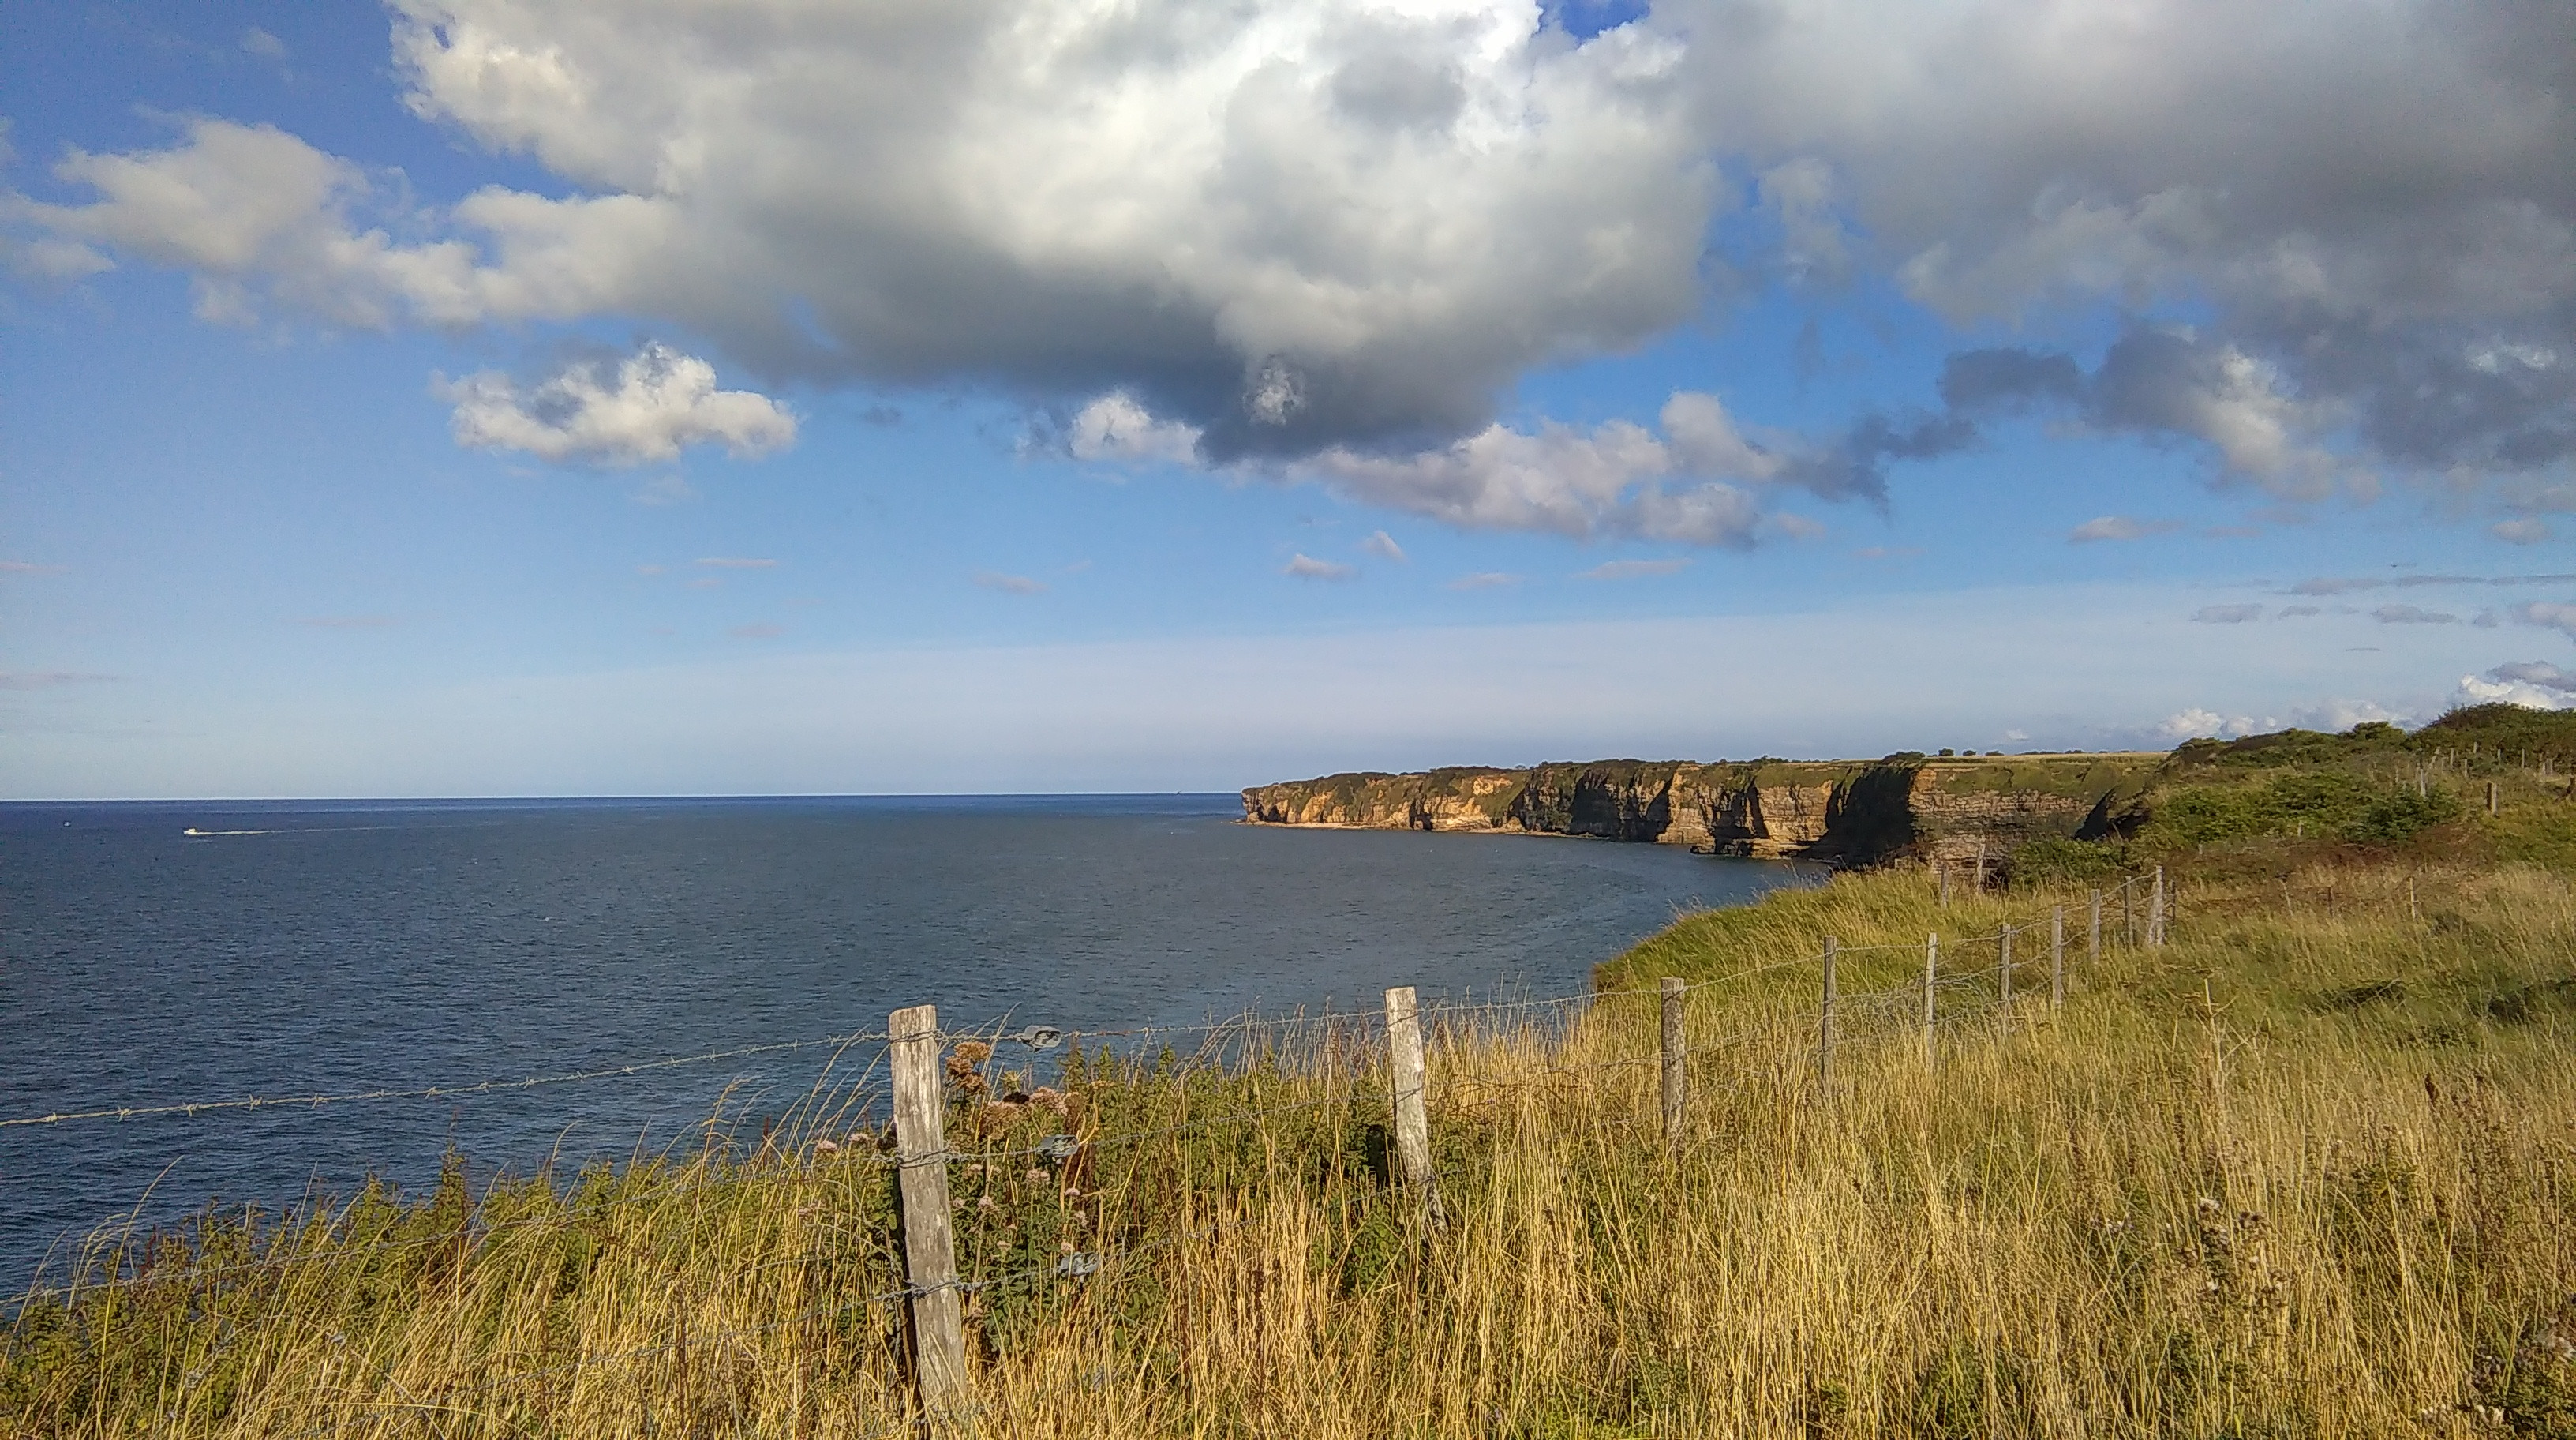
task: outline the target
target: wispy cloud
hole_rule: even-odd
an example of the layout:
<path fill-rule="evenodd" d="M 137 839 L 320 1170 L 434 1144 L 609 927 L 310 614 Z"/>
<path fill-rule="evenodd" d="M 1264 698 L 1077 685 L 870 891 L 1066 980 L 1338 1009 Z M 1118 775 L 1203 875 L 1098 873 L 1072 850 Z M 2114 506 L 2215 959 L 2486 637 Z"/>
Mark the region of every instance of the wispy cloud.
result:
<path fill-rule="evenodd" d="M 2373 619 L 2383 624 L 2457 624 L 2460 617 L 2453 613 L 2427 610 L 2413 605 L 2393 604 L 2378 607 L 2371 612 Z"/>
<path fill-rule="evenodd" d="M 1015 595 L 1037 595 L 1049 589 L 1044 583 L 1029 577 L 990 571 L 977 571 L 972 578 L 974 584 L 982 588 Z"/>
<path fill-rule="evenodd" d="M 1921 555 L 1924 551 L 1919 547 L 1870 546 L 1853 551 L 1854 557 L 1869 560 L 1907 558 Z"/>
<path fill-rule="evenodd" d="M 239 37 L 238 45 L 243 52 L 262 59 L 282 62 L 288 57 L 288 48 L 275 34 L 256 26 L 245 28 Z"/>
<path fill-rule="evenodd" d="M 0 574 L 35 575 L 49 575 L 65 573 L 69 567 L 57 564 L 47 564 L 24 561 L 0 559 Z"/>
<path fill-rule="evenodd" d="M 695 566 L 728 569 L 772 569 L 780 567 L 781 561 L 769 558 L 721 557 L 702 557 L 694 561 Z"/>
<path fill-rule="evenodd" d="M 666 472 L 647 481 L 628 497 L 636 503 L 650 507 L 658 507 L 681 503 L 697 498 L 699 493 L 678 472 Z"/>
<path fill-rule="evenodd" d="M 29 691 L 81 684 L 113 682 L 120 677 L 105 674 L 67 671 L 0 671 L 0 690 Z"/>
<path fill-rule="evenodd" d="M 1467 591 L 1506 588 L 1518 585 L 1523 577 L 1517 574 L 1506 572 L 1479 572 L 1456 578 L 1448 583 L 1447 588 L 1458 591 Z"/>
<path fill-rule="evenodd" d="M 2485 577 L 2450 574 L 2427 574 L 2373 577 L 2316 577 L 2300 581 L 2290 587 L 2287 593 L 2305 596 L 2329 596 L 2376 590 L 2451 587 L 2509 587 L 2576 582 L 2576 573 L 2552 573 Z"/>
<path fill-rule="evenodd" d="M 1294 578 L 1323 581 L 1343 581 L 1355 578 L 1358 572 L 1351 566 L 1314 558 L 1299 552 L 1283 567 L 1281 573 Z"/>
<path fill-rule="evenodd" d="M 2130 541 L 2173 532 L 2183 528 L 2181 522 L 2166 520 L 2147 520 L 2121 515 L 2105 515 L 2087 521 L 2074 527 L 2067 535 L 2068 543 L 2082 543 Z"/>
<path fill-rule="evenodd" d="M 2261 602 L 2204 606 L 2191 616 L 2194 622 L 2212 624 L 2243 624 L 2261 619 L 2266 607 Z"/>
<path fill-rule="evenodd" d="M 2520 623 L 2554 629 L 2576 639 L 2576 605 L 2547 602 L 2532 602 L 2513 607 L 2511 614 Z"/>
<path fill-rule="evenodd" d="M 2281 619 L 2319 616 L 2322 612 L 2321 606 L 2302 604 L 2294 604 L 2281 607 L 2275 618 Z"/>
<path fill-rule="evenodd" d="M 729 627 L 727 633 L 731 638 L 751 640 L 777 638 L 785 633 L 785 627 L 776 623 L 758 622 Z"/>
<path fill-rule="evenodd" d="M 2509 543 L 2529 545 L 2544 542 L 2553 538 L 2553 532 L 2546 521 L 2537 517 L 2523 517 L 2501 521 L 2489 527 L 2489 535 Z"/>
<path fill-rule="evenodd" d="M 349 615 L 345 616 L 316 616 L 295 618 L 292 623 L 309 628 L 346 631 L 387 629 L 396 627 L 403 623 L 399 617 L 384 615 Z"/>
<path fill-rule="evenodd" d="M 1360 548 L 1364 551 L 1396 563 L 1406 563 L 1408 558 L 1398 543 L 1383 529 L 1379 529 L 1361 542 Z"/>
<path fill-rule="evenodd" d="M 1660 559 L 1626 559 L 1610 561 L 1578 573 L 1576 579 L 1619 580 L 1671 575 L 1687 567 L 1692 562 L 1686 558 L 1664 558 Z"/>

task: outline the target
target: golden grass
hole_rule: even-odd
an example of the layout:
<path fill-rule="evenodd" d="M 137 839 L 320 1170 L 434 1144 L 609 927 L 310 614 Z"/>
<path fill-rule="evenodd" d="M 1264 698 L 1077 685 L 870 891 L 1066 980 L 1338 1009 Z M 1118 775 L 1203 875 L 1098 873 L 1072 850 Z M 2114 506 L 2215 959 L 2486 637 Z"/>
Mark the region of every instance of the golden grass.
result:
<path fill-rule="evenodd" d="M 1255 1066 L 1077 1061 L 1057 1081 L 1088 1150 L 1064 1167 L 1025 1152 L 1065 1121 L 1056 1110 L 958 1109 L 954 1179 L 965 1273 L 1007 1279 L 969 1296 L 978 1411 L 957 1429 L 991 1435 L 1928 1436 L 2576 1435 L 2576 892 L 2536 868 L 2407 872 L 2344 862 L 2291 875 L 2177 883 L 2179 917 L 2163 950 L 2114 949 L 2048 1013 L 2044 933 L 2024 937 L 2028 994 L 2008 1035 L 1975 982 L 1947 992 L 1937 1064 L 1924 1063 L 1916 997 L 1859 993 L 1919 980 L 1921 936 L 1943 931 L 1946 972 L 1983 977 L 1995 951 L 1963 940 L 2063 902 L 2081 955 L 2081 892 L 1962 896 L 1943 912 L 1920 875 L 1868 875 L 1682 923 L 1603 972 L 1604 989 L 1692 977 L 1692 1108 L 1680 1146 L 1658 1134 L 1651 998 L 1613 994 L 1569 1029 L 1458 1024 L 1435 1034 L 1429 1101 L 1447 1225 L 1435 1234 L 1385 1174 L 1385 1088 L 1365 1045 L 1346 1035 Z M 0 1424 L 41 1435 L 864 1435 L 905 1423 L 899 1320 L 890 1170 L 869 1145 L 818 1156 L 815 1120 L 770 1144 L 404 1200 L 376 1193 L 284 1225 L 209 1218 L 186 1235 L 96 1253 L 142 1281 L 30 1297 L 0 1364 Z M 1814 966 L 1738 971 L 1812 953 L 1827 932 L 1848 945 L 1835 1094 L 1816 1086 Z M 1087 1279 L 1045 1273 L 1068 1252 L 1101 1258 Z"/>

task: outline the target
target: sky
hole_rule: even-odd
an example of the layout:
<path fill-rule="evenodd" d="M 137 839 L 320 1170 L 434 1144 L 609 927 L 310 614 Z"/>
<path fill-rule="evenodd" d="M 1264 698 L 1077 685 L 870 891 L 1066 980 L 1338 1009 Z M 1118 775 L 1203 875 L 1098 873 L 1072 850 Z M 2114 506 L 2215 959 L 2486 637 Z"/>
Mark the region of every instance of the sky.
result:
<path fill-rule="evenodd" d="M 1869 756 L 1899 749 L 2165 748 L 2189 736 L 2430 719 L 2457 703 L 2576 703 L 2576 49 L 2562 1 L 1758 0 L 1543 5 L 1333 0 L 399 1 L 389 5 L 11 3 L 0 34 L 0 799 L 1222 790 L 1332 771 L 1607 757 Z"/>

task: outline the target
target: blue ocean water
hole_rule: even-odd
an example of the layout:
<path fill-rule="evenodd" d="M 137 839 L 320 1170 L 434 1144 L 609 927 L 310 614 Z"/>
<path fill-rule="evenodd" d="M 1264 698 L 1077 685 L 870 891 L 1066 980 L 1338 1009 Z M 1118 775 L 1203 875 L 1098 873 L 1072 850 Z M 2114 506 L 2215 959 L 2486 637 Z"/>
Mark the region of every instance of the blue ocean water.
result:
<path fill-rule="evenodd" d="M 1081 1029 L 1186 1023 L 1257 1009 L 1372 1008 L 1385 986 L 1410 983 L 1433 995 L 1578 992 L 1592 967 L 1687 909 L 1738 902 L 1811 871 L 1610 842 L 1244 827 L 1233 795 L 643 801 L 150 803 L 0 806 L 0 1120 L 91 1108 L 474 1083 L 882 1028 L 893 1007 L 935 1002 L 947 1029 L 998 1020 Z M 0 1127 L 0 1290 L 20 1287 L 50 1250 L 129 1213 L 161 1221 L 216 1202 L 277 1207 L 381 1173 L 407 1185 L 429 1180 L 451 1144 L 485 1173 L 666 1143 L 708 1118 L 730 1085 L 737 1105 L 804 1095 L 824 1057 L 809 1049 L 494 1095 Z"/>

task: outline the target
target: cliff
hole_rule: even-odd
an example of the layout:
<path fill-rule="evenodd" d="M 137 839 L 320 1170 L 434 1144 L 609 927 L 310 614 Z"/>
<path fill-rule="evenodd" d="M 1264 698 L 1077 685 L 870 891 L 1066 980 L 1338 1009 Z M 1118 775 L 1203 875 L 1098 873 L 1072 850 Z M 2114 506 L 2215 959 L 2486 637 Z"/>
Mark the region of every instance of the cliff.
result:
<path fill-rule="evenodd" d="M 2135 800 L 2162 754 L 2087 754 L 1929 759 L 1908 754 L 1868 762 L 1652 762 L 1629 760 L 1544 764 L 1524 769 L 1453 767 L 1416 774 L 1357 773 L 1245 789 L 1245 820 L 1260 824 L 1560 835 L 1685 845 L 1702 852 L 1769 858 L 1807 858 L 1855 868 L 1899 862 L 1965 862 L 1981 848 L 2000 855 L 2035 837 L 2096 837 Z"/>

